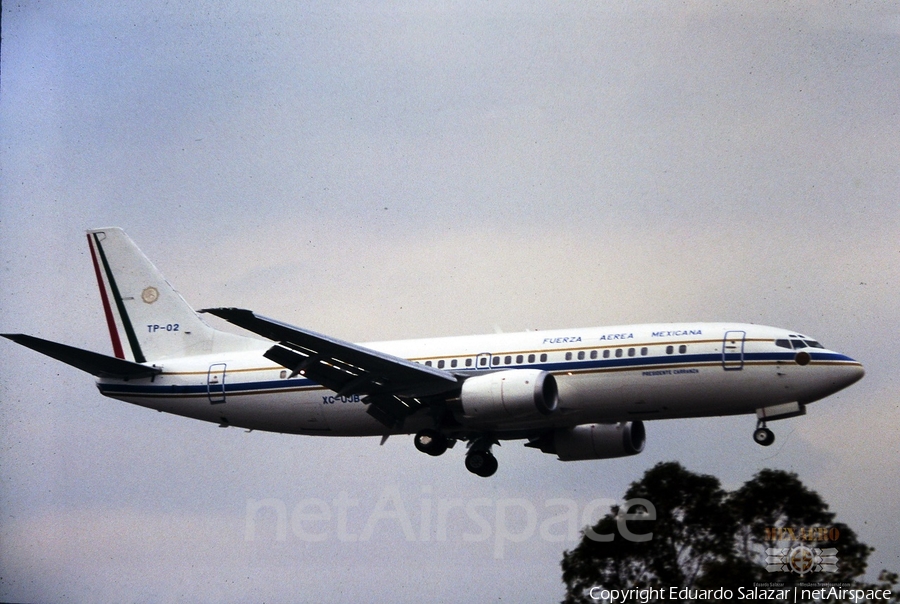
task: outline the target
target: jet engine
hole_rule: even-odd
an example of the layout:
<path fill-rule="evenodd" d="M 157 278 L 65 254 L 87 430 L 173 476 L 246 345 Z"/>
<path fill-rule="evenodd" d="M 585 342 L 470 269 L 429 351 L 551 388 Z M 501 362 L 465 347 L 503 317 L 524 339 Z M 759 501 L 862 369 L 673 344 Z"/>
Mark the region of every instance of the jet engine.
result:
<path fill-rule="evenodd" d="M 513 369 L 468 378 L 461 387 L 460 400 L 464 417 L 471 419 L 488 420 L 512 418 L 552 414 L 558 407 L 558 388 L 554 376 L 548 372 L 535 369 Z"/>
<path fill-rule="evenodd" d="M 601 459 L 620 457 L 638 454 L 643 450 L 646 438 L 645 429 L 641 421 L 613 424 L 587 424 L 569 428 L 557 429 L 530 445 L 550 454 L 556 454 L 560 460 L 565 461 Z"/>

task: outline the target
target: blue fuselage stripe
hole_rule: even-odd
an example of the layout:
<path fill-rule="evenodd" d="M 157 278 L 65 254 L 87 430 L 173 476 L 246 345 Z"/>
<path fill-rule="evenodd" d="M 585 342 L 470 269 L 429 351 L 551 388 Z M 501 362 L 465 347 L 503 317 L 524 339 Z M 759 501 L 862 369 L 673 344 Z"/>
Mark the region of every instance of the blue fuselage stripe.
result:
<path fill-rule="evenodd" d="M 589 359 L 550 363 L 507 365 L 495 365 L 485 369 L 459 368 L 462 373 L 475 374 L 485 371 L 498 371 L 514 369 L 538 369 L 554 373 L 577 372 L 604 372 L 620 370 L 645 370 L 664 366 L 673 368 L 702 365 L 713 366 L 723 364 L 723 355 L 719 353 L 685 354 L 649 357 L 645 356 L 603 359 Z M 132 384 L 120 382 L 99 382 L 98 387 L 104 395 L 131 395 L 170 396 L 207 395 L 210 387 L 206 384 Z M 306 389 L 325 389 L 320 384 L 304 378 L 241 382 L 225 382 L 224 387 L 225 393 L 232 394 L 286 391 Z M 745 364 L 776 363 L 793 363 L 796 352 L 770 352 L 748 353 L 726 354 L 725 361 L 741 361 Z M 851 358 L 841 354 L 829 352 L 810 352 L 812 362 L 856 362 Z M 221 384 L 217 384 L 217 392 L 221 393 Z"/>

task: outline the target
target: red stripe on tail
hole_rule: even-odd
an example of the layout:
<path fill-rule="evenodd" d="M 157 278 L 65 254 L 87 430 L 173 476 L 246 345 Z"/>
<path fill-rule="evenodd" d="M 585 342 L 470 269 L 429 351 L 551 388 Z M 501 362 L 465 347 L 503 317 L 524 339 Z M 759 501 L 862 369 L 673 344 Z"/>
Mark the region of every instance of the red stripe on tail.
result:
<path fill-rule="evenodd" d="M 93 263 L 100 291 L 101 297 L 115 356 L 121 359 L 125 359 L 125 357 L 116 326 L 115 321 L 108 298 L 105 286 L 94 247 L 94 242 L 91 241 L 91 234 L 87 235 Z"/>

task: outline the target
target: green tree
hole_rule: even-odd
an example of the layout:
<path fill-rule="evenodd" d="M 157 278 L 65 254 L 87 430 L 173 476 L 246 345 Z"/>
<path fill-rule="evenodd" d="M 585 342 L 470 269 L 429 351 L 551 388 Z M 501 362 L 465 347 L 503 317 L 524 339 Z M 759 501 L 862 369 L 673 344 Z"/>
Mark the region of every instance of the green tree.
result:
<path fill-rule="evenodd" d="M 636 511 L 613 508 L 594 527 L 585 529 L 581 542 L 572 550 L 565 553 L 562 561 L 563 579 L 567 587 L 565 603 L 594 602 L 590 597 L 591 587 L 611 589 L 682 587 L 704 589 L 751 587 L 756 583 L 778 584 L 788 589 L 801 582 L 817 581 L 838 582 L 864 589 L 877 587 L 857 580 L 865 572 L 868 557 L 873 550 L 859 540 L 850 527 L 836 522 L 826 503 L 816 492 L 805 487 L 795 474 L 765 468 L 733 493 L 724 492 L 718 478 L 692 473 L 676 462 L 658 463 L 626 490 L 625 500 L 646 500 L 649 514 L 645 518 L 627 519 L 625 515 Z M 769 572 L 766 567 L 766 550 L 772 548 L 791 551 L 800 546 L 822 549 L 838 548 L 837 572 L 800 575 L 796 572 Z M 634 534 L 652 533 L 652 539 L 642 542 L 623 538 L 616 527 L 623 525 Z M 894 589 L 898 575 L 883 570 L 878 585 L 882 589 Z M 616 535 L 611 541 L 597 540 L 596 535 Z M 896 595 L 890 602 L 899 602 Z"/>
<path fill-rule="evenodd" d="M 758 581 L 772 581 L 760 562 L 766 548 L 792 549 L 805 543 L 813 544 L 820 549 L 829 548 L 839 549 L 838 571 L 829 574 L 828 580 L 834 582 L 850 582 L 865 573 L 868 555 L 874 550 L 859 541 L 854 531 L 844 524 L 834 522 L 835 515 L 828 510 L 828 505 L 817 493 L 806 488 L 795 474 L 765 468 L 728 497 L 728 504 L 738 526 L 733 562 L 754 572 L 754 579 Z M 779 532 L 780 539 L 773 539 L 772 528 L 799 528 L 822 527 L 836 529 L 836 533 L 830 530 L 824 535 L 815 535 L 816 540 L 802 539 L 800 533 Z M 781 577 L 779 582 L 790 585 L 810 580 L 795 573 L 790 573 Z M 830 539 L 836 534 L 837 540 Z"/>

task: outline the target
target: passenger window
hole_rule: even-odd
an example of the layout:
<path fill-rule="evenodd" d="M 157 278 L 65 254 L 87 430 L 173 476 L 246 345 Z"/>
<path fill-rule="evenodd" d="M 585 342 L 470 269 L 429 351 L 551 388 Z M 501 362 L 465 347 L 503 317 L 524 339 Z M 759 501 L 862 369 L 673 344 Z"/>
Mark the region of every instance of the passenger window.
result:
<path fill-rule="evenodd" d="M 592 359 L 596 359 L 598 355 L 598 351 L 596 350 L 592 350 L 590 354 L 590 358 Z"/>
<path fill-rule="evenodd" d="M 528 363 L 533 363 L 535 360 L 535 355 L 533 354 L 529 354 L 528 357 Z"/>
<path fill-rule="evenodd" d="M 492 359 L 492 365 L 496 366 L 499 365 L 501 360 L 499 356 L 494 356 Z"/>
<path fill-rule="evenodd" d="M 429 361 L 425 361 L 425 365 L 431 367 L 432 365 L 432 361 L 428 360 Z"/>
<path fill-rule="evenodd" d="M 512 357 L 508 355 L 507 355 L 504 360 L 504 363 L 507 365 L 511 364 L 512 360 Z"/>
<path fill-rule="evenodd" d="M 642 347 L 641 350 L 641 355 L 643 356 L 647 356 L 648 354 L 648 348 L 646 347 Z"/>
<path fill-rule="evenodd" d="M 546 362 L 547 360 L 547 355 L 546 353 L 542 353 L 540 357 L 540 361 L 542 362 Z"/>
<path fill-rule="evenodd" d="M 674 347 L 670 345 L 666 347 L 666 354 L 673 354 L 674 350 Z"/>
<path fill-rule="evenodd" d="M 578 358 L 579 360 L 583 360 L 585 357 L 585 352 L 583 351 L 579 351 L 578 354 Z"/>
<path fill-rule="evenodd" d="M 445 361 L 443 360 L 439 360 L 437 366 L 439 368 L 444 368 L 445 365 Z"/>
<path fill-rule="evenodd" d="M 623 356 L 623 349 L 619 348 L 621 349 L 616 349 L 615 354 L 616 357 L 619 358 Z"/>
<path fill-rule="evenodd" d="M 565 356 L 565 360 L 570 361 L 568 360 L 572 360 L 572 352 L 566 352 Z"/>
<path fill-rule="evenodd" d="M 485 366 L 487 363 L 487 359 L 486 357 L 482 357 L 479 362 L 480 366 Z"/>
<path fill-rule="evenodd" d="M 516 359 L 516 363 L 519 364 L 523 363 L 524 359 L 523 355 L 517 355 Z"/>
<path fill-rule="evenodd" d="M 635 348 L 629 348 L 628 351 L 628 356 L 631 357 L 635 356 Z"/>
<path fill-rule="evenodd" d="M 603 352 L 603 358 L 605 359 L 610 357 L 610 351 L 609 349 L 605 349 Z"/>
<path fill-rule="evenodd" d="M 466 360 L 465 358 L 465 366 L 467 367 L 471 367 L 472 363 L 472 359 L 471 358 L 467 358 Z"/>
<path fill-rule="evenodd" d="M 686 353 L 687 349 L 687 346 L 685 345 L 680 345 L 679 348 L 679 353 Z"/>
<path fill-rule="evenodd" d="M 451 359 L 451 365 L 450 363 L 451 368 L 453 368 L 457 367 L 458 363 L 457 359 L 453 359 L 452 361 Z"/>

